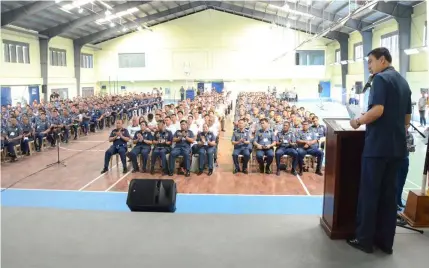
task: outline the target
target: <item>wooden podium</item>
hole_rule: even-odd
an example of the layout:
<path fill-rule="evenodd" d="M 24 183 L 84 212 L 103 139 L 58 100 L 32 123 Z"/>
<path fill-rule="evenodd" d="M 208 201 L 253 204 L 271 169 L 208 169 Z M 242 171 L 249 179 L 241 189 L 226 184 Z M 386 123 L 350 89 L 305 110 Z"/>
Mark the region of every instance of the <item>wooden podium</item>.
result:
<path fill-rule="evenodd" d="M 355 235 L 357 203 L 361 171 L 361 159 L 364 146 L 365 132 L 364 126 L 356 130 L 350 127 L 350 119 L 327 118 L 323 120 L 325 122 L 327 129 L 325 149 L 325 163 L 323 207 L 323 213 L 320 221 L 321 225 L 327 234 L 331 239 L 344 239 L 351 238 Z"/>

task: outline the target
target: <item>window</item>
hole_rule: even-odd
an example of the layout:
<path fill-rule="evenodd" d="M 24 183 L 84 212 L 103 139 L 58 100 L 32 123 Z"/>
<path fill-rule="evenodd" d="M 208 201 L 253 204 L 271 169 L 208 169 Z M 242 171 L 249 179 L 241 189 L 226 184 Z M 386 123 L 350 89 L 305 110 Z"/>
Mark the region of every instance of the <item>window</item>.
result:
<path fill-rule="evenodd" d="M 93 55 L 89 54 L 81 54 L 81 68 L 93 68 Z"/>
<path fill-rule="evenodd" d="M 3 50 L 4 60 L 5 62 L 14 63 L 21 63 L 28 64 L 30 63 L 29 50 L 29 44 L 25 43 L 18 42 L 6 40 L 3 40 Z"/>
<path fill-rule="evenodd" d="M 335 63 L 340 63 L 341 59 L 341 56 L 340 49 L 337 49 L 335 52 Z"/>
<path fill-rule="evenodd" d="M 319 65 L 325 65 L 325 51 L 323 50 L 302 50 L 300 51 L 296 51 L 296 65 L 310 66 Z"/>
<path fill-rule="evenodd" d="M 399 55 L 399 46 L 398 31 L 394 32 L 381 36 L 381 47 L 383 47 L 387 48 L 392 56 L 393 57 L 398 57 Z"/>
<path fill-rule="evenodd" d="M 354 61 L 363 59 L 363 45 L 361 41 L 360 43 L 358 43 L 354 44 Z"/>
<path fill-rule="evenodd" d="M 424 26 L 423 41 L 423 46 L 427 46 L 428 44 L 427 38 L 428 38 L 427 22 L 426 20 Z"/>
<path fill-rule="evenodd" d="M 53 66 L 67 66 L 66 57 L 66 50 L 54 48 L 49 48 L 50 60 L 50 65 Z"/>
<path fill-rule="evenodd" d="M 119 68 L 141 68 L 145 67 L 145 53 L 120 53 L 118 54 L 119 60 Z"/>

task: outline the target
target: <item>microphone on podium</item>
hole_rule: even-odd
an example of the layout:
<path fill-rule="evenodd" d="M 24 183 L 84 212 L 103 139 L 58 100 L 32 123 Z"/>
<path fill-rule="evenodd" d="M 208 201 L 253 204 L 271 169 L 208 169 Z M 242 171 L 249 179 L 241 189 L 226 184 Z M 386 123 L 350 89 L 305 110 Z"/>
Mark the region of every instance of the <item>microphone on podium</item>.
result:
<path fill-rule="evenodd" d="M 373 82 L 374 75 L 370 75 L 369 78 L 362 91 L 362 94 L 364 94 L 367 90 L 371 88 L 372 80 Z"/>

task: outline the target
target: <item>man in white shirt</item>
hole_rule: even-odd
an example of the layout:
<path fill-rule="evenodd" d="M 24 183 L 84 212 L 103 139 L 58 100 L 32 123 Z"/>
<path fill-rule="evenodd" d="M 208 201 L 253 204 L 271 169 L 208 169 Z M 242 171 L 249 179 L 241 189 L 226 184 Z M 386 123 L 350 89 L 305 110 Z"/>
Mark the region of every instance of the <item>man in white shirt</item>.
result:
<path fill-rule="evenodd" d="M 165 121 L 165 125 L 166 129 L 172 133 L 176 133 L 176 132 L 178 129 L 172 122 L 171 118 L 169 117 L 171 116 L 166 116 L 164 120 Z"/>
<path fill-rule="evenodd" d="M 424 93 L 422 93 L 422 97 L 419 99 L 418 103 L 418 107 L 420 118 L 420 127 L 422 127 L 426 126 L 426 120 L 425 115 L 427 103 L 427 101 L 426 97 Z"/>

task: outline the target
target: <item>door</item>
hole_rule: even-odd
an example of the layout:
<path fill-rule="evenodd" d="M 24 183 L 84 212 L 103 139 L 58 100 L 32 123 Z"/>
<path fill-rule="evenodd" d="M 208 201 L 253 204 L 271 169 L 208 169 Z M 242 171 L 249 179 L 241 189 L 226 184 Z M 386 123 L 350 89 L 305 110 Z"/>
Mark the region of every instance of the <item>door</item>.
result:
<path fill-rule="evenodd" d="M 11 87 L 1 87 L 1 105 L 8 105 L 8 104 L 12 105 L 12 104 Z"/>
<path fill-rule="evenodd" d="M 90 97 L 94 95 L 94 88 L 92 87 L 82 87 L 82 97 L 87 98 L 85 97 Z"/>
<path fill-rule="evenodd" d="M 322 94 L 321 92 L 320 97 L 325 98 L 330 98 L 331 96 L 331 85 L 330 81 L 321 81 L 320 84 L 322 87 Z"/>
<path fill-rule="evenodd" d="M 38 85 L 28 86 L 29 94 L 29 104 L 31 105 L 35 99 L 38 102 L 36 103 L 40 103 L 40 96 L 39 87 Z"/>

